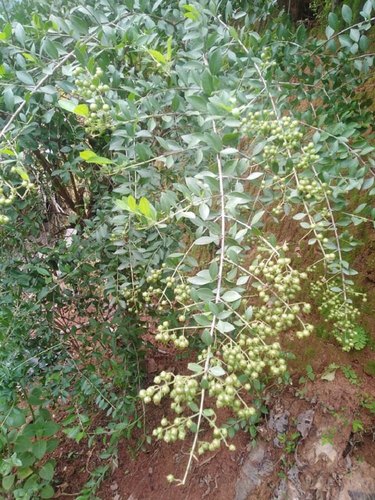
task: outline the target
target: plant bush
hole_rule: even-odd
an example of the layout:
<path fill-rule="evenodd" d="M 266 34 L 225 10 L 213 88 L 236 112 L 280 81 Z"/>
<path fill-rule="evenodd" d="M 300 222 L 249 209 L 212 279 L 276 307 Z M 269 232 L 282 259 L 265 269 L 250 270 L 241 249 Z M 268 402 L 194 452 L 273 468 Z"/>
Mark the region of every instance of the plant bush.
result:
<path fill-rule="evenodd" d="M 366 298 L 354 290 L 354 271 L 348 254 L 361 243 L 355 239 L 355 226 L 373 221 L 374 148 L 367 132 L 372 119 L 355 96 L 356 88 L 366 80 L 373 63 L 368 36 L 375 6 L 371 0 L 363 2 L 359 23 L 354 21 L 351 8 L 344 3 L 339 14 L 329 13 L 325 39 L 313 37 L 302 24 L 295 28 L 273 2 L 255 2 L 246 10 L 236 3 L 205 2 L 96 1 L 50 3 L 28 0 L 2 13 L 1 52 L 1 214 L 2 234 L 0 340 L 2 363 L 0 377 L 2 434 L 0 467 L 4 492 L 18 498 L 53 497 L 53 460 L 42 460 L 58 444 L 54 435 L 58 428 L 75 441 L 101 439 L 106 449 L 102 456 L 115 462 L 117 441 L 142 421 L 136 414 L 137 392 L 143 402 L 158 404 L 167 396 L 175 416 L 166 415 L 152 434 L 166 442 L 192 438 L 192 446 L 182 484 L 186 482 L 193 458 L 224 444 L 233 450 L 230 439 L 238 428 L 254 430 L 264 408 L 261 397 L 268 380 L 286 381 L 288 353 L 282 348 L 284 336 L 302 341 L 315 330 L 309 318 L 312 295 L 330 323 L 332 335 L 344 350 L 364 348 L 367 338 L 360 324 L 360 302 Z M 148 348 L 144 333 L 152 334 L 154 343 L 189 351 L 188 371 L 159 373 L 150 387 L 140 389 L 144 374 L 142 358 Z M 275 230 L 285 220 L 291 221 L 309 260 L 302 262 L 289 242 Z M 78 498 L 92 498 L 107 468 L 98 468 Z M 53 421 L 49 408 L 64 404 L 69 414 L 59 425 Z M 97 428 L 89 415 L 98 407 L 110 422 Z M 233 417 L 224 421 L 220 408 L 230 408 Z M 316 281 L 311 296 L 305 281 Z"/>

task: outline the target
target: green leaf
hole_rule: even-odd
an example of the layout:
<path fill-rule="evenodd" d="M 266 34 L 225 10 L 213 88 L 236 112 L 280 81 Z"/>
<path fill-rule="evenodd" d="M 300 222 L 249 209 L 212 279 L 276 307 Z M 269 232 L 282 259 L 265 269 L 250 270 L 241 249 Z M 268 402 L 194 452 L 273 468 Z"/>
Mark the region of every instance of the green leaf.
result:
<path fill-rule="evenodd" d="M 250 306 L 246 309 L 245 314 L 245 319 L 248 321 L 250 321 L 253 315 L 253 308 L 254 307 Z"/>
<path fill-rule="evenodd" d="M 47 453 L 49 453 L 55 450 L 59 444 L 59 440 L 56 438 L 52 439 L 49 439 L 47 442 Z M 51 434 L 46 434 L 46 432 L 44 429 L 44 436 L 48 437 Z M 56 431 L 60 429 L 59 425 Z"/>
<path fill-rule="evenodd" d="M 210 326 L 212 322 L 212 318 L 208 317 L 208 315 L 206 314 L 196 314 L 193 316 L 196 323 L 201 326 Z"/>
<path fill-rule="evenodd" d="M 233 302 L 238 300 L 241 299 L 241 295 L 238 292 L 234 291 L 226 291 L 222 297 L 221 297 L 223 301 L 228 302 Z"/>
<path fill-rule="evenodd" d="M 240 39 L 240 38 L 237 31 L 234 27 L 231 26 L 229 29 L 229 32 L 233 39 L 237 41 Z"/>
<path fill-rule="evenodd" d="M 15 100 L 13 92 L 11 88 L 9 87 L 3 92 L 5 106 L 8 111 L 13 111 L 15 103 Z"/>
<path fill-rule="evenodd" d="M 145 197 L 142 197 L 139 202 L 138 207 L 139 207 L 139 211 L 147 218 L 155 220 L 156 216 L 156 211 L 155 209 Z"/>
<path fill-rule="evenodd" d="M 125 210 L 133 213 L 137 213 L 138 212 L 138 208 L 137 203 L 135 199 L 132 195 L 127 196 L 129 197 L 124 197 L 120 200 L 116 200 L 116 206 L 122 210 Z"/>
<path fill-rule="evenodd" d="M 215 261 L 214 261 L 210 264 L 209 268 L 209 272 L 210 276 L 211 277 L 213 281 L 214 280 L 217 278 L 218 274 L 219 267 L 217 262 Z"/>
<path fill-rule="evenodd" d="M 208 205 L 204 203 L 202 203 L 199 207 L 199 213 L 201 217 L 204 221 L 208 219 L 210 213 L 210 209 Z"/>
<path fill-rule="evenodd" d="M 198 288 L 195 292 L 198 298 L 204 301 L 208 301 L 212 300 L 214 296 L 213 291 L 209 288 Z"/>
<path fill-rule="evenodd" d="M 171 61 L 172 57 L 172 44 L 173 38 L 174 37 L 170 36 L 167 41 L 167 58 L 166 56 L 167 61 Z"/>
<path fill-rule="evenodd" d="M 221 377 L 225 375 L 226 375 L 226 371 L 220 366 L 214 366 L 209 369 L 209 373 L 216 377 Z"/>
<path fill-rule="evenodd" d="M 260 221 L 262 217 L 265 212 L 264 210 L 261 210 L 257 212 L 253 217 L 250 224 L 251 226 L 255 225 Z"/>
<path fill-rule="evenodd" d="M 352 9 L 346 4 L 345 3 L 342 7 L 342 16 L 344 20 L 347 24 L 350 24 L 352 21 Z"/>
<path fill-rule="evenodd" d="M 47 124 L 49 124 L 50 123 L 52 119 L 55 114 L 55 109 L 51 108 L 44 113 L 43 118 L 43 122 Z"/>
<path fill-rule="evenodd" d="M 362 35 L 360 38 L 359 42 L 359 46 L 362 51 L 366 51 L 368 49 L 369 45 L 369 39 L 366 35 Z"/>
<path fill-rule="evenodd" d="M 202 378 L 200 385 L 201 388 L 206 390 L 208 389 L 210 385 L 207 379 L 206 378 Z"/>
<path fill-rule="evenodd" d="M 213 409 L 211 408 L 207 408 L 203 410 L 203 415 L 206 417 L 210 417 L 215 415 L 215 413 Z"/>
<path fill-rule="evenodd" d="M 207 104 L 206 100 L 202 97 L 198 96 L 187 96 L 186 99 L 192 106 L 192 107 L 198 111 L 205 113 L 207 112 Z"/>
<path fill-rule="evenodd" d="M 60 428 L 60 425 L 57 423 L 51 420 L 49 421 L 43 422 L 43 429 L 42 427 L 44 437 L 50 437 L 56 434 Z"/>
<path fill-rule="evenodd" d="M 97 157 L 96 153 L 95 153 L 91 150 L 85 150 L 81 152 L 80 151 L 80 156 L 84 161 L 88 162 L 92 162 L 93 159 Z"/>
<path fill-rule="evenodd" d="M 264 172 L 254 172 L 250 174 L 247 178 L 247 180 L 254 180 L 264 175 Z"/>
<path fill-rule="evenodd" d="M 216 152 L 220 152 L 222 148 L 222 142 L 220 136 L 217 134 L 211 133 L 213 134 L 205 134 L 203 137 L 204 142 L 210 147 L 214 149 Z"/>
<path fill-rule="evenodd" d="M 41 478 L 47 481 L 51 481 L 53 477 L 54 473 L 54 465 L 52 461 L 48 461 L 42 466 L 38 473 Z"/>
<path fill-rule="evenodd" d="M 4 28 L 4 31 L 0 32 L 0 41 L 2 41 L 6 40 L 10 38 L 12 34 L 12 28 L 10 24 L 8 23 L 7 23 Z"/>
<path fill-rule="evenodd" d="M 360 38 L 360 31 L 357 29 L 352 28 L 350 31 L 350 37 L 354 42 L 358 42 Z"/>
<path fill-rule="evenodd" d="M 27 85 L 35 85 L 34 81 L 31 75 L 25 71 L 16 71 L 16 75 L 19 80 L 23 83 Z"/>
<path fill-rule="evenodd" d="M 20 434 L 17 438 L 14 444 L 14 448 L 17 453 L 19 454 L 24 452 L 30 449 L 32 445 L 32 443 L 31 438 L 22 434 Z"/>
<path fill-rule="evenodd" d="M 199 276 L 198 275 L 190 278 L 188 278 L 188 282 L 194 285 L 204 285 L 209 283 L 213 280 L 210 277 L 206 278 L 207 277 Z"/>
<path fill-rule="evenodd" d="M 202 340 L 205 345 L 208 346 L 212 345 L 213 341 L 213 339 L 208 330 L 206 330 L 202 333 L 201 338 Z"/>
<path fill-rule="evenodd" d="M 217 49 L 213 51 L 209 57 L 209 68 L 212 75 L 217 75 L 222 67 L 222 63 L 223 63 L 222 59 L 221 50 Z"/>
<path fill-rule="evenodd" d="M 191 410 L 191 411 L 195 412 L 199 412 L 199 408 L 195 402 L 191 401 L 188 404 L 188 405 Z"/>
<path fill-rule="evenodd" d="M 127 201 L 128 207 L 130 211 L 135 212 L 137 211 L 137 203 L 135 199 L 132 195 L 129 195 L 127 199 Z"/>
<path fill-rule="evenodd" d="M 192 20 L 193 21 L 195 21 L 199 19 L 200 15 L 199 11 L 197 10 L 195 6 L 188 4 L 186 4 L 181 7 L 185 10 L 184 17 L 185 17 Z"/>
<path fill-rule="evenodd" d="M 196 240 L 195 240 L 194 244 L 198 246 L 203 245 L 205 245 L 213 243 L 218 243 L 218 237 L 216 236 L 205 236 L 201 237 Z"/>
<path fill-rule="evenodd" d="M 42 50 L 53 59 L 57 59 L 59 56 L 59 54 L 56 46 L 50 39 L 46 38 L 42 44 Z"/>
<path fill-rule="evenodd" d="M 160 52 L 156 50 L 152 49 L 148 49 L 148 53 L 153 57 L 153 59 L 159 63 L 163 64 L 167 64 L 167 60 L 164 55 Z"/>
<path fill-rule="evenodd" d="M 202 85 L 203 90 L 206 95 L 210 96 L 214 90 L 214 88 L 212 76 L 208 70 L 205 70 L 202 75 L 201 79 Z"/>
<path fill-rule="evenodd" d="M 327 26 L 325 30 L 325 33 L 328 40 L 331 38 L 334 33 L 334 30 L 329 26 Z"/>
<path fill-rule="evenodd" d="M 74 426 L 76 427 L 65 428 L 63 432 L 71 439 L 76 441 L 78 444 L 80 441 L 85 435 L 85 434 L 82 430 L 81 426 Z"/>
<path fill-rule="evenodd" d="M 22 467 L 17 470 L 17 477 L 22 480 L 24 480 L 30 476 L 33 472 L 33 469 L 30 467 Z"/>
<path fill-rule="evenodd" d="M 349 36 L 350 35 L 340 35 L 339 37 L 339 41 L 342 47 L 352 48 L 353 42 Z"/>
<path fill-rule="evenodd" d="M 15 479 L 15 474 L 11 474 L 4 477 L 3 477 L 2 481 L 2 485 L 3 489 L 7 492 L 11 490 L 13 486 Z"/>
<path fill-rule="evenodd" d="M 216 327 L 219 332 L 223 333 L 227 333 L 233 331 L 235 328 L 232 324 L 225 321 L 219 320 L 217 323 Z"/>
<path fill-rule="evenodd" d="M 200 365 L 196 363 L 189 363 L 188 365 L 188 369 L 193 372 L 198 374 L 203 372 L 203 367 Z"/>
<path fill-rule="evenodd" d="M 61 108 L 70 112 L 74 112 L 75 109 L 77 105 L 77 103 L 73 101 L 65 99 L 59 99 L 58 102 L 58 104 Z"/>
<path fill-rule="evenodd" d="M 44 440 L 39 440 L 34 442 L 31 448 L 31 451 L 36 458 L 41 459 L 45 455 L 47 447 L 47 442 Z"/>
<path fill-rule="evenodd" d="M 51 276 L 50 272 L 46 269 L 42 267 L 38 266 L 34 269 L 42 276 L 49 277 Z M 40 404 L 40 402 L 38 403 L 31 403 L 34 404 Z"/>
<path fill-rule="evenodd" d="M 26 37 L 25 31 L 22 25 L 23 24 L 17 23 L 14 29 L 14 33 L 16 38 L 19 43 L 23 46 L 25 45 Z"/>
<path fill-rule="evenodd" d="M 55 493 L 53 488 L 51 485 L 47 485 L 43 487 L 40 492 L 40 495 L 42 499 L 46 499 L 53 498 Z"/>
<path fill-rule="evenodd" d="M 371 0 L 367 0 L 364 5 L 362 10 L 360 13 L 365 19 L 369 19 L 371 16 L 372 11 L 373 7 L 373 1 Z M 375 5 L 374 6 L 375 8 Z"/>
<path fill-rule="evenodd" d="M 99 156 L 91 150 L 87 150 L 80 152 L 80 157 L 87 163 L 93 163 L 103 165 L 110 164 L 114 163 L 112 161 L 104 157 Z"/>
<path fill-rule="evenodd" d="M 306 214 L 301 212 L 302 213 L 298 213 L 293 216 L 293 219 L 296 220 L 301 220 L 306 217 Z"/>
<path fill-rule="evenodd" d="M 334 12 L 330 12 L 328 16 L 328 24 L 335 32 L 339 26 L 339 21 L 338 17 Z"/>
<path fill-rule="evenodd" d="M 18 408 L 13 408 L 6 419 L 5 418 L 5 422 L 8 426 L 20 428 L 25 422 L 25 411 Z"/>
<path fill-rule="evenodd" d="M 80 104 L 76 106 L 75 107 L 73 110 L 74 113 L 80 116 L 84 116 L 85 117 L 89 116 L 89 108 L 87 104 Z"/>

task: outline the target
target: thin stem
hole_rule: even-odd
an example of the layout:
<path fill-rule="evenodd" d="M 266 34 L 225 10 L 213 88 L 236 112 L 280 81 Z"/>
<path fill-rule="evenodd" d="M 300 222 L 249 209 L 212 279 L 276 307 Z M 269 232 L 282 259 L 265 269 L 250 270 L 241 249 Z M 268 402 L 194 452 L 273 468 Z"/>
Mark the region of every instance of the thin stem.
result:
<path fill-rule="evenodd" d="M 225 197 L 223 177 L 223 168 L 220 154 L 216 154 L 216 161 L 218 170 L 220 209 L 220 253 L 218 269 L 217 285 L 215 299 L 215 304 L 218 304 L 221 300 L 221 293 L 225 255 L 225 237 L 226 233 L 225 212 Z M 181 486 L 185 484 L 191 468 L 192 461 L 195 456 L 195 451 L 197 444 L 203 415 L 206 390 L 202 387 L 196 433 L 195 434 L 184 476 L 181 482 Z M 211 351 L 211 347 L 208 346 L 203 373 L 205 376 L 208 372 L 210 367 Z M 213 340 L 217 318 L 214 314 L 210 329 L 210 335 Z M 213 121 L 213 129 L 216 134 L 217 132 L 216 125 Z"/>

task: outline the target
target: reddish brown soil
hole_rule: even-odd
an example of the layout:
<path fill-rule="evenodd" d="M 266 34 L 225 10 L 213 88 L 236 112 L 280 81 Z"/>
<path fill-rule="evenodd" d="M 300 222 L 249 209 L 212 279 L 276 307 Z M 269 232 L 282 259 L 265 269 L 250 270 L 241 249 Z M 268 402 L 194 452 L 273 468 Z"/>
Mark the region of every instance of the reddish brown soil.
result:
<path fill-rule="evenodd" d="M 133 461 L 124 446 L 120 451 L 121 463 L 126 465 L 119 468 L 103 486 L 99 497 L 103 499 L 113 499 L 118 493 L 120 498 L 125 498 L 157 500 L 163 498 L 172 500 L 184 498 L 188 499 L 214 498 L 221 500 L 233 498 L 236 477 L 243 452 L 246 448 L 248 441 L 247 436 L 238 434 L 234 440 L 238 448 L 239 452 L 233 453 L 223 449 L 219 453 L 207 456 L 193 466 L 187 486 L 183 487 L 170 485 L 166 480 L 166 475 L 172 472 L 178 477 L 182 477 L 189 452 L 189 443 L 177 443 L 170 446 L 160 443 L 156 443 L 148 447 Z"/>

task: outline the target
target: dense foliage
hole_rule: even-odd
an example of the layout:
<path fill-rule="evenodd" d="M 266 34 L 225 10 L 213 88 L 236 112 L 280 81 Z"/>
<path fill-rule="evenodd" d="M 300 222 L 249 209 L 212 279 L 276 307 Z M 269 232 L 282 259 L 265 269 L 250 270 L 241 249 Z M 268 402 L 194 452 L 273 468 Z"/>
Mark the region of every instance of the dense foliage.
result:
<path fill-rule="evenodd" d="M 53 498 L 54 450 L 62 433 L 77 441 L 101 442 L 103 466 L 97 469 L 79 498 L 91 498 L 110 464 L 116 461 L 116 443 L 143 420 L 137 414 L 137 393 L 145 404 L 169 397 L 175 417 L 165 416 L 153 435 L 168 442 L 192 437 L 191 452 L 182 482 L 186 481 L 193 456 L 230 444 L 230 438 L 238 428 L 249 429 L 252 435 L 264 409 L 261 394 L 268 380 L 286 381 L 288 354 L 282 347 L 283 335 L 301 341 L 315 332 L 310 310 L 317 305 L 339 347 L 348 350 L 365 348 L 368 335 L 361 326 L 360 305 L 366 298 L 357 287 L 349 253 L 361 243 L 355 239 L 355 226 L 374 220 L 374 151 L 371 132 L 372 117 L 357 92 L 373 66 L 369 37 L 375 9 L 374 0 L 363 1 L 356 19 L 349 4 L 329 14 L 324 37 L 311 35 L 303 23 L 294 24 L 275 2 L 186 2 L 92 0 L 83 2 L 26 0 L 2 11 L 3 27 L 0 36 L 1 204 L 0 413 L 0 470 L 3 492 L 17 498 Z M 179 373 L 161 372 L 149 388 L 142 388 L 145 353 L 164 344 L 171 350 L 187 350 L 188 369 Z M 301 260 L 278 230 L 288 220 L 298 234 L 307 260 Z M 202 440 L 200 430 L 207 425 L 212 429 L 211 441 Z M 220 409 L 231 408 L 233 418 L 221 422 Z M 53 412 L 63 409 L 64 417 L 56 423 Z M 93 416 L 98 408 L 104 413 L 98 424 Z"/>

